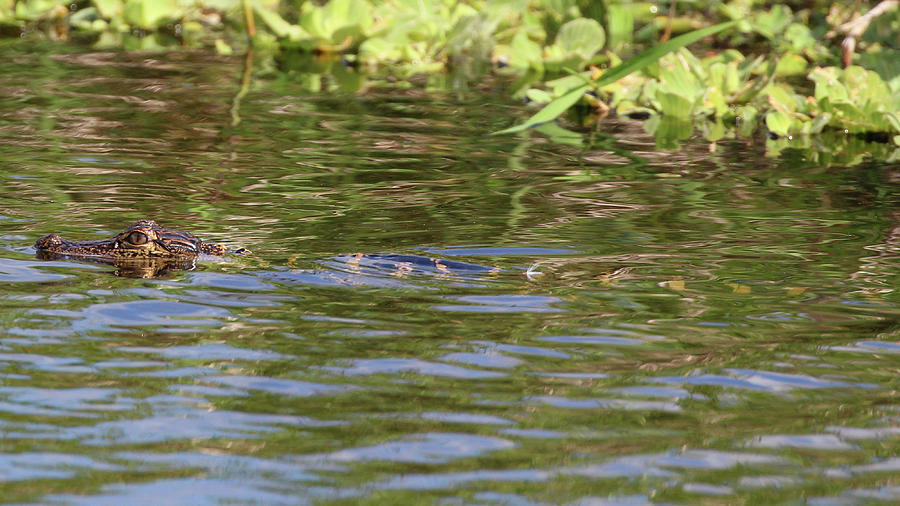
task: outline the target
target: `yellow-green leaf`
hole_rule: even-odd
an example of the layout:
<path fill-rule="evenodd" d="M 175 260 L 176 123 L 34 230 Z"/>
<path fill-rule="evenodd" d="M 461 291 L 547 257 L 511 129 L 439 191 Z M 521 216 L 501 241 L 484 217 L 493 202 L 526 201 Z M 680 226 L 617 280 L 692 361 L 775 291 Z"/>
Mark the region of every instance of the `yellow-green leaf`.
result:
<path fill-rule="evenodd" d="M 766 116 L 766 125 L 769 130 L 775 134 L 781 136 L 787 136 L 790 131 L 790 127 L 792 123 L 792 118 L 786 113 L 779 111 L 770 111 Z"/>

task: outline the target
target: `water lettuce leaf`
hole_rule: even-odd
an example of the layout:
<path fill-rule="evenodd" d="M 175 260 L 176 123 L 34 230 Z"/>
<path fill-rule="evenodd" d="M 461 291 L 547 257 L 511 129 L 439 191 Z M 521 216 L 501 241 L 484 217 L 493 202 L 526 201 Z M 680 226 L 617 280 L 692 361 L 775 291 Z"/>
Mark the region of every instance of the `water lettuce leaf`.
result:
<path fill-rule="evenodd" d="M 601 87 L 614 82 L 657 61 L 666 54 L 708 36 L 734 26 L 738 22 L 732 21 L 689 32 L 658 45 L 628 60 L 604 73 L 590 84 L 580 85 L 570 90 L 549 104 L 523 123 L 503 130 L 491 133 L 492 135 L 517 132 L 527 129 L 544 122 L 553 120 L 577 102 L 590 87 Z"/>

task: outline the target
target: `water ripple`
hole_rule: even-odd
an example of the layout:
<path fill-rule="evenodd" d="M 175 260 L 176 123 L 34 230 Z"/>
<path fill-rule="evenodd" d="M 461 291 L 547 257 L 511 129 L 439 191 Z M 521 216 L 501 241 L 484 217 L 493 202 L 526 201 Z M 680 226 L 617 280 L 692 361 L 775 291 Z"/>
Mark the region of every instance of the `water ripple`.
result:
<path fill-rule="evenodd" d="M 501 353 L 487 351 L 483 353 L 466 353 L 460 352 L 447 354 L 438 358 L 443 361 L 457 362 L 480 367 L 502 368 L 505 369 L 513 368 L 525 362 L 520 359 L 504 355 Z"/>
<path fill-rule="evenodd" d="M 559 255 L 576 254 L 580 252 L 575 249 L 549 248 L 535 247 L 484 247 L 463 246 L 443 249 L 424 249 L 425 252 L 448 256 L 526 256 L 549 255 Z"/>
<path fill-rule="evenodd" d="M 431 490 L 450 489 L 470 482 L 489 481 L 536 482 L 544 482 L 553 477 L 554 473 L 537 470 L 477 470 L 479 471 L 446 473 L 410 474 L 388 480 L 374 486 L 379 489 Z"/>
<path fill-rule="evenodd" d="M 271 291 L 274 287 L 270 284 L 264 282 L 254 276 L 243 274 L 231 274 L 211 272 L 193 272 L 188 274 L 187 282 L 191 285 L 196 286 L 207 286 L 232 290 L 259 291 Z"/>
<path fill-rule="evenodd" d="M 6 400 L 0 402 L 0 411 L 24 415 L 55 416 L 90 418 L 100 417 L 102 412 L 116 412 L 132 409 L 134 401 L 120 396 L 122 392 L 118 389 L 110 389 L 89 387 L 73 388 L 49 388 L 0 386 L 0 397 Z"/>
<path fill-rule="evenodd" d="M 163 300 L 138 300 L 134 301 L 95 304 L 79 311 L 61 310 L 33 310 L 33 314 L 71 319 L 70 325 L 75 332 L 83 333 L 93 331 L 126 332 L 129 327 L 154 327 L 157 332 L 173 333 L 186 332 L 198 327 L 213 327 L 221 326 L 223 320 L 231 318 L 232 314 L 228 310 L 211 306 Z"/>
<path fill-rule="evenodd" d="M 876 440 L 894 436 L 900 436 L 900 426 L 875 427 L 871 428 L 836 426 L 829 426 L 824 429 L 829 432 L 835 433 L 843 439 L 860 440 L 868 440 L 866 439 Z"/>
<path fill-rule="evenodd" d="M 646 401 L 622 399 L 600 399 L 596 398 L 582 399 L 574 399 L 557 396 L 535 396 L 527 398 L 527 400 L 536 401 L 553 406 L 558 407 L 572 409 L 596 409 L 641 410 L 654 410 L 677 413 L 683 410 L 677 403 L 661 401 Z"/>
<path fill-rule="evenodd" d="M 221 376 L 210 376 L 203 378 L 203 381 L 215 383 L 241 389 L 262 391 L 273 394 L 303 397 L 330 394 L 357 388 L 349 385 L 333 385 L 286 379 L 272 378 L 260 376 L 226 375 Z"/>
<path fill-rule="evenodd" d="M 447 311 L 456 311 L 490 313 L 552 313 L 563 312 L 563 310 L 550 305 L 560 303 L 561 299 L 550 296 L 512 295 L 480 296 L 471 295 L 469 296 L 460 296 L 448 297 L 448 299 L 461 302 L 466 304 L 442 305 L 434 305 L 432 309 Z"/>
<path fill-rule="evenodd" d="M 820 379 L 808 375 L 780 373 L 742 369 L 725 370 L 734 376 L 728 376 L 713 374 L 700 374 L 683 377 L 659 377 L 648 379 L 648 381 L 663 383 L 674 383 L 694 385 L 708 385 L 775 392 L 783 392 L 798 389 L 853 388 L 878 388 L 874 385 L 861 383 L 851 383 L 835 380 Z"/>
<path fill-rule="evenodd" d="M 89 473 L 97 471 L 120 471 L 122 467 L 102 462 L 87 456 L 50 452 L 26 452 L 22 453 L 8 453 L 0 454 L 0 475 L 4 481 L 20 481 L 36 479 L 71 478 L 83 473 Z"/>
<path fill-rule="evenodd" d="M 0 353 L 0 363 L 5 362 L 11 362 L 18 363 L 20 366 L 24 365 L 29 369 L 53 372 L 70 373 L 87 373 L 96 371 L 94 366 L 83 365 L 83 360 L 76 357 L 59 357 L 35 354 L 19 353 Z"/>
<path fill-rule="evenodd" d="M 799 448 L 817 450 L 857 450 L 859 447 L 844 441 L 838 436 L 827 434 L 814 434 L 810 435 L 779 435 L 757 436 L 747 443 L 749 447 L 770 448 Z"/>
<path fill-rule="evenodd" d="M 510 353 L 524 355 L 531 355 L 549 358 L 556 358 L 567 359 L 572 357 L 571 354 L 564 352 L 537 346 L 519 345 L 515 345 L 503 343 L 496 343 L 488 341 L 472 341 L 471 344 L 482 347 L 486 350 L 493 350 Z"/>
<path fill-rule="evenodd" d="M 445 364 L 441 364 L 418 359 L 395 359 L 389 358 L 385 359 L 354 359 L 348 367 L 325 367 L 321 369 L 345 375 L 360 375 L 408 373 L 464 379 L 476 379 L 497 378 L 505 376 L 504 373 L 471 369 Z"/>
<path fill-rule="evenodd" d="M 822 346 L 820 349 L 834 351 L 849 352 L 875 354 L 884 353 L 893 354 L 900 353 L 900 343 L 880 341 L 859 341 L 850 345 L 838 346 Z"/>
<path fill-rule="evenodd" d="M 127 352 L 153 354 L 168 358 L 183 360 L 246 360 L 250 361 L 287 359 L 293 357 L 268 350 L 256 350 L 244 348 L 238 348 L 225 343 L 202 343 L 197 345 L 169 346 L 164 348 L 150 347 L 133 347 L 123 346 L 115 349 Z"/>
<path fill-rule="evenodd" d="M 515 448 L 516 444 L 508 440 L 500 438 L 459 433 L 427 433 L 407 436 L 402 439 L 365 447 L 343 449 L 328 454 L 304 456 L 298 460 L 302 462 L 316 461 L 345 462 L 384 461 L 399 463 L 439 464 L 458 459 L 475 457 L 491 452 Z"/>
<path fill-rule="evenodd" d="M 56 281 L 72 277 L 67 274 L 62 274 L 50 272 L 43 270 L 48 267 L 56 267 L 73 268 L 73 264 L 65 262 L 28 261 L 5 258 L 0 258 L 0 282 L 43 282 Z M 75 268 L 94 269 L 98 268 L 97 266 L 81 264 L 76 264 Z"/>
<path fill-rule="evenodd" d="M 193 504 L 245 503 L 280 505 L 300 505 L 309 503 L 288 490 L 281 493 L 272 490 L 274 484 L 259 479 L 251 483 L 238 480 L 199 478 L 174 478 L 154 481 L 147 483 L 111 484 L 102 486 L 100 493 L 88 496 L 69 494 L 48 495 L 42 498 L 42 502 L 71 505 L 99 506 L 141 505 L 154 505 L 165 504 L 165 498 L 190 498 Z"/>

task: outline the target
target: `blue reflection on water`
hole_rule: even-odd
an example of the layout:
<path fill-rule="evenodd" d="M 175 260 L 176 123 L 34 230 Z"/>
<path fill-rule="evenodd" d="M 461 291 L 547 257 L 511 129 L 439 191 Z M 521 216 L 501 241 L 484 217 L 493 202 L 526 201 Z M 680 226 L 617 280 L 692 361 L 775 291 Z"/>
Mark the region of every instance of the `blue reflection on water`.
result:
<path fill-rule="evenodd" d="M 480 367 L 503 368 L 513 368 L 525 362 L 520 359 L 507 356 L 497 352 L 471 353 L 457 352 L 459 353 L 450 353 L 438 358 L 441 360 L 461 363 Z"/>
<path fill-rule="evenodd" d="M 349 385 L 332 385 L 287 379 L 273 378 L 262 376 L 225 375 L 204 377 L 203 381 L 210 382 L 236 388 L 262 391 L 273 394 L 303 397 L 337 393 L 357 388 Z"/>
<path fill-rule="evenodd" d="M 415 359 L 386 358 L 386 359 L 356 359 L 348 367 L 321 367 L 324 370 L 346 375 L 394 374 L 404 372 L 426 375 L 466 379 L 474 379 L 497 378 L 506 376 L 506 374 L 493 371 L 485 371 Z"/>
<path fill-rule="evenodd" d="M 639 339 L 616 337 L 588 336 L 550 336 L 537 338 L 540 341 L 555 342 L 560 343 L 589 344 L 622 345 L 634 345 L 645 344 L 645 342 Z"/>
<path fill-rule="evenodd" d="M 147 483 L 113 484 L 102 486 L 100 493 L 88 496 L 72 495 L 50 495 L 41 499 L 50 503 L 85 505 L 101 505 L 120 506 L 124 504 L 135 505 L 188 504 L 180 499 L 170 503 L 165 498 L 189 498 L 192 505 L 201 506 L 228 503 L 242 503 L 282 505 L 309 504 L 306 500 L 297 497 L 295 493 L 290 491 L 278 492 L 272 490 L 277 484 L 268 482 L 263 479 L 257 479 L 252 482 L 232 479 L 182 478 L 160 480 Z"/>
<path fill-rule="evenodd" d="M 747 443 L 749 447 L 770 448 L 799 448 L 815 450 L 831 450 L 842 451 L 860 449 L 857 445 L 850 444 L 844 441 L 838 436 L 831 434 L 809 434 L 805 435 L 768 435 L 755 437 Z"/>
<path fill-rule="evenodd" d="M 121 470 L 120 466 L 103 462 L 87 456 L 50 452 L 25 452 L 21 453 L 10 453 L 0 454 L 0 475 L 4 482 L 30 480 L 34 479 L 71 478 L 82 472 L 95 471 L 114 471 Z"/>
<path fill-rule="evenodd" d="M 70 319 L 71 328 L 76 332 L 104 331 L 117 332 L 126 332 L 128 327 L 154 326 L 156 331 L 170 333 L 190 331 L 193 327 L 209 327 L 222 325 L 223 320 L 232 316 L 231 312 L 225 309 L 212 306 L 165 300 L 137 300 L 133 301 L 95 304 L 78 311 L 40 309 L 32 310 L 32 314 Z"/>
<path fill-rule="evenodd" d="M 78 373 L 95 372 L 96 368 L 93 366 L 83 365 L 83 359 L 72 357 L 62 357 L 25 353 L 0 353 L 0 363 L 5 362 L 13 362 L 25 367 L 29 369 L 54 372 L 73 373 Z"/>
<path fill-rule="evenodd" d="M 68 388 L 51 388 L 3 386 L 0 390 L 0 411 L 24 415 L 34 415 L 91 418 L 101 417 L 103 412 L 116 412 L 128 410 L 133 408 L 135 401 L 129 398 L 123 397 L 121 389 L 90 387 Z"/>
<path fill-rule="evenodd" d="M 216 272 L 192 272 L 187 275 L 187 283 L 194 286 L 207 286 L 232 290 L 261 291 L 268 291 L 273 290 L 273 286 L 260 280 L 258 277 L 245 274 L 217 273 Z"/>
<path fill-rule="evenodd" d="M 449 489 L 466 483 L 484 481 L 545 482 L 556 474 L 539 470 L 479 470 L 468 472 L 436 473 L 420 474 L 409 474 L 390 479 L 384 482 L 376 484 L 376 488 L 389 490 L 394 489 L 419 490 Z"/>
<path fill-rule="evenodd" d="M 343 449 L 331 453 L 298 457 L 299 462 L 321 461 L 340 462 L 386 461 L 426 464 L 437 464 L 463 458 L 469 458 L 495 451 L 515 448 L 517 445 L 511 441 L 501 438 L 460 433 L 428 433 L 407 436 L 401 439 L 364 447 Z"/>
<path fill-rule="evenodd" d="M 664 383 L 680 383 L 694 385 L 708 385 L 775 392 L 788 391 L 794 389 L 854 388 L 876 388 L 875 385 L 860 383 L 850 383 L 842 381 L 816 378 L 809 375 L 780 373 L 742 369 L 725 369 L 733 376 L 728 376 L 716 374 L 702 374 L 680 377 L 669 377 L 663 376 L 646 379 L 646 381 Z"/>
<path fill-rule="evenodd" d="M 202 343 L 195 345 L 190 345 L 159 347 L 116 347 L 120 351 L 153 354 L 168 358 L 187 360 L 274 360 L 291 358 L 291 356 L 268 350 L 256 350 L 236 347 L 223 343 Z"/>
<path fill-rule="evenodd" d="M 454 248 L 434 249 L 423 249 L 428 252 L 441 255 L 452 256 L 528 256 L 551 255 L 561 255 L 576 254 L 580 252 L 576 249 L 551 248 L 535 247 L 452 247 Z"/>
<path fill-rule="evenodd" d="M 470 296 L 461 296 L 447 297 L 448 299 L 466 303 L 455 305 L 438 305 L 432 306 L 433 309 L 448 311 L 480 312 L 489 313 L 512 313 L 525 312 L 550 313 L 563 312 L 563 310 L 550 305 L 563 302 L 558 297 L 546 296 L 516 295 L 500 295 L 488 296 L 472 295 Z"/>
<path fill-rule="evenodd" d="M 71 275 L 49 272 L 43 268 L 48 267 L 64 267 L 69 268 L 73 265 L 65 262 L 30 261 L 18 260 L 6 258 L 0 258 L 0 282 L 40 282 L 55 281 L 70 278 Z M 100 267 L 84 264 L 78 264 L 81 268 L 90 269 L 96 269 Z"/>
<path fill-rule="evenodd" d="M 521 345 L 517 345 L 502 343 L 496 343 L 489 341 L 472 341 L 471 344 L 483 347 L 486 350 L 493 350 L 510 353 L 524 355 L 531 355 L 552 358 L 559 358 L 564 359 L 571 358 L 571 354 L 560 351 L 537 346 Z"/>

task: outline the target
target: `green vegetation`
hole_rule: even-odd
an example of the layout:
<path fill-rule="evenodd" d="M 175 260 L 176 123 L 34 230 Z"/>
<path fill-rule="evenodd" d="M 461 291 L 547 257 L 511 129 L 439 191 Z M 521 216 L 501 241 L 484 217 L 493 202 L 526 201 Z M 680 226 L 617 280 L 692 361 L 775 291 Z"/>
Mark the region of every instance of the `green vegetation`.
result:
<path fill-rule="evenodd" d="M 34 32 L 58 39 L 84 39 L 100 48 L 157 49 L 171 46 L 210 47 L 224 55 L 253 46 L 259 69 L 334 76 L 327 85 L 360 91 L 376 76 L 390 75 L 395 82 L 426 74 L 428 82 L 459 87 L 491 72 L 508 80 L 511 94 L 541 108 L 527 123 L 502 131 L 508 133 L 534 126 L 572 109 L 580 127 L 588 126 L 609 113 L 650 118 L 644 123 L 662 144 L 671 144 L 698 128 L 711 142 L 727 136 L 756 134 L 763 125 L 774 137 L 791 138 L 834 132 L 900 146 L 900 51 L 896 47 L 900 13 L 895 2 L 867 3 L 797 2 L 787 4 L 748 0 L 659 4 L 605 0 L 85 0 L 0 0 L 0 26 L 7 35 Z M 855 40 L 854 50 L 842 54 L 840 43 L 848 29 L 839 25 L 873 9 L 879 13 Z M 319 90 L 323 80 L 310 78 L 309 88 Z M 688 51 L 687 44 L 706 44 Z M 852 65 L 842 69 L 842 56 Z M 887 158 L 900 158 L 895 149 Z"/>

